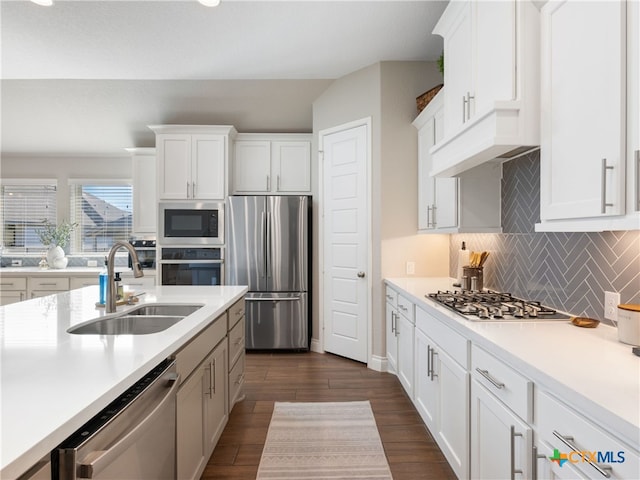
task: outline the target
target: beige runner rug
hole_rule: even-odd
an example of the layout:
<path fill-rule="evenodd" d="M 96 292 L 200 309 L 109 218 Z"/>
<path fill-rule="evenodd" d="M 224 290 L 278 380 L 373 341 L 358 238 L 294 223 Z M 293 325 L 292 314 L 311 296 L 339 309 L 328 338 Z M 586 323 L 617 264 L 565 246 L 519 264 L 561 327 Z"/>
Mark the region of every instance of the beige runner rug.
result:
<path fill-rule="evenodd" d="M 257 475 L 257 480 L 301 479 L 381 479 L 388 480 L 392 478 L 369 401 L 358 402 L 318 402 L 310 403 L 276 402 L 269 428 Z"/>

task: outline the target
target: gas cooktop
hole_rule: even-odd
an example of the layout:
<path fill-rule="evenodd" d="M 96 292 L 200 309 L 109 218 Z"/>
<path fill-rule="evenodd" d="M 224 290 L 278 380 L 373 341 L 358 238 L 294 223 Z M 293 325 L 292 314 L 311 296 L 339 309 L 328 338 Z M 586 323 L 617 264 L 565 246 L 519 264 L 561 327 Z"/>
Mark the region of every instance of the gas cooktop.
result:
<path fill-rule="evenodd" d="M 571 317 L 545 306 L 539 302 L 517 298 L 509 293 L 504 293 L 487 290 L 483 291 L 464 291 L 439 291 L 424 296 L 445 306 L 468 319 L 474 321 L 534 321 L 557 320 L 567 320 Z"/>

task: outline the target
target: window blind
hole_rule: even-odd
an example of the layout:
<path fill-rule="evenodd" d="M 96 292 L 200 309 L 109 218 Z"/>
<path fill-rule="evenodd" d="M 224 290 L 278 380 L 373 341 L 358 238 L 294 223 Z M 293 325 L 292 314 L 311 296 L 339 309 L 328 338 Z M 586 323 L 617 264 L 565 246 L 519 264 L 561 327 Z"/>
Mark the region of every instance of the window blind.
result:
<path fill-rule="evenodd" d="M 132 228 L 132 186 L 128 184 L 103 184 L 92 182 L 83 182 L 81 183 L 71 183 L 70 188 L 71 193 L 70 220 L 80 225 L 74 233 L 71 243 L 71 251 L 78 253 L 107 252 L 116 240 L 130 240 Z"/>
<path fill-rule="evenodd" d="M 2 190 L 0 212 L 2 219 L 2 245 L 5 252 L 16 253 L 41 253 L 44 248 L 36 232 L 43 226 L 45 220 L 55 224 L 57 211 L 56 198 L 56 185 L 55 181 L 43 183 L 20 183 L 2 184 Z"/>

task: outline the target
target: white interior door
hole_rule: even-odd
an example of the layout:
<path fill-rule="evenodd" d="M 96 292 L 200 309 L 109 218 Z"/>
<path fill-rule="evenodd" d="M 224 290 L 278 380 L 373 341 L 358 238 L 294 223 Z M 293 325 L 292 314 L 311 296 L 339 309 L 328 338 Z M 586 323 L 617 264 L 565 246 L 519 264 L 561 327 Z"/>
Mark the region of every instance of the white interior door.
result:
<path fill-rule="evenodd" d="M 367 168 L 369 156 L 369 126 L 365 124 L 321 134 L 320 143 L 323 154 L 323 263 L 324 267 L 323 284 L 324 351 L 333 353 L 362 362 L 368 362 L 369 300 L 369 283 L 367 271 L 369 263 L 368 238 L 369 220 L 367 178 Z"/>

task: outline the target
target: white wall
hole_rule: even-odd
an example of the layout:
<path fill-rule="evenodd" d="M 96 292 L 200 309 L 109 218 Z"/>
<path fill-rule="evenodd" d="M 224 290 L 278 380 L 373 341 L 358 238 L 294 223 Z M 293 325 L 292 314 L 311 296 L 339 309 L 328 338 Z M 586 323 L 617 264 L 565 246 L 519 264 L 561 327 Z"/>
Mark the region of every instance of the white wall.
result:
<path fill-rule="evenodd" d="M 371 184 L 372 190 L 371 219 L 372 223 L 371 242 L 372 270 L 369 274 L 372 281 L 372 328 L 373 350 L 369 355 L 385 356 L 383 277 L 404 276 L 406 260 L 415 261 L 418 275 L 448 276 L 448 261 L 449 249 L 447 236 L 417 236 L 417 132 L 411 123 L 417 115 L 415 97 L 442 81 L 434 63 L 418 62 L 382 62 L 352 73 L 334 82 L 313 104 L 313 126 L 316 145 L 319 131 L 353 121 L 368 117 L 372 119 L 372 147 Z M 318 341 L 321 330 L 318 288 L 322 281 L 319 266 L 314 265 L 313 340 Z M 317 147 L 314 151 L 315 168 L 318 173 Z M 317 258 L 318 246 L 314 245 L 314 259 Z M 313 226 L 317 230 L 317 217 Z"/>

